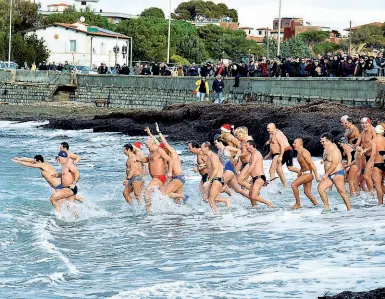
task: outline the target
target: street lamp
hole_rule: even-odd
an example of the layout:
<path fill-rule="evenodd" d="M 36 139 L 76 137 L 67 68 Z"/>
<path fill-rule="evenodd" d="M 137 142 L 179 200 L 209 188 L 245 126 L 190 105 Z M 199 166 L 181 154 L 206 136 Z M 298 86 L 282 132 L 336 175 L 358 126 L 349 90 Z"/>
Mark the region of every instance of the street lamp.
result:
<path fill-rule="evenodd" d="M 280 42 L 281 26 L 281 10 L 282 0 L 279 0 L 279 13 L 278 30 L 278 34 L 277 51 L 277 56 L 281 55 L 280 54 Z"/>
<path fill-rule="evenodd" d="M 117 58 L 119 51 L 120 50 L 118 45 L 117 45 L 113 48 L 113 52 L 115 53 L 115 67 L 117 64 Z"/>
<path fill-rule="evenodd" d="M 8 60 L 8 67 L 10 68 L 11 49 L 11 45 L 12 35 L 11 37 L 12 31 L 12 16 L 13 2 L 14 1 L 10 0 L 10 12 L 9 29 L 9 43 Z"/>
<path fill-rule="evenodd" d="M 168 42 L 167 59 L 167 64 L 169 63 L 170 55 L 170 43 L 171 35 L 170 37 L 171 33 L 171 0 L 169 2 L 169 15 L 168 32 Z"/>

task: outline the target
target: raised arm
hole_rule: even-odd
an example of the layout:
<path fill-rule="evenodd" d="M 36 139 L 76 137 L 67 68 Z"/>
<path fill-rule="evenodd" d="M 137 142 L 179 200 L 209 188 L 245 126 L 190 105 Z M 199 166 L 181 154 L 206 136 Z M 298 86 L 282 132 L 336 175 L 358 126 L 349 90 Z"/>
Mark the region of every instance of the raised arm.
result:
<path fill-rule="evenodd" d="M 69 158 L 75 161 L 72 163 L 76 164 L 79 163 L 81 159 L 80 156 L 77 155 L 71 152 L 69 154 Z"/>
<path fill-rule="evenodd" d="M 158 145 L 160 144 L 158 140 L 153 136 L 149 128 L 147 127 L 146 126 L 145 131 L 149 136 L 150 138 L 154 140 L 154 142 Z"/>
<path fill-rule="evenodd" d="M 171 147 L 168 143 L 166 139 L 161 132 L 157 123 L 155 123 L 156 127 L 156 131 L 157 131 L 162 142 L 165 146 L 170 152 L 175 152 L 174 148 Z"/>
<path fill-rule="evenodd" d="M 27 167 L 34 168 L 40 168 L 40 169 L 42 168 L 41 165 L 33 163 L 20 160 L 12 159 L 12 161 L 16 163 Z"/>
<path fill-rule="evenodd" d="M 16 158 L 13 158 L 19 161 L 30 162 L 31 162 L 31 163 L 35 161 L 33 158 L 20 157 Z"/>

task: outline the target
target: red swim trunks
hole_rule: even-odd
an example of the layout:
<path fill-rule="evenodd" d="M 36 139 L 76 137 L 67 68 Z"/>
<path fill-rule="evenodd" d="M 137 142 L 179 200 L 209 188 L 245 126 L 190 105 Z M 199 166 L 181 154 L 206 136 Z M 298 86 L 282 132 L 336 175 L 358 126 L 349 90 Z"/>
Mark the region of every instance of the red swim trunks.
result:
<path fill-rule="evenodd" d="M 163 184 L 165 184 L 167 180 L 167 178 L 165 174 L 163 175 L 156 175 L 152 177 L 155 178 L 159 179 L 162 183 Z"/>

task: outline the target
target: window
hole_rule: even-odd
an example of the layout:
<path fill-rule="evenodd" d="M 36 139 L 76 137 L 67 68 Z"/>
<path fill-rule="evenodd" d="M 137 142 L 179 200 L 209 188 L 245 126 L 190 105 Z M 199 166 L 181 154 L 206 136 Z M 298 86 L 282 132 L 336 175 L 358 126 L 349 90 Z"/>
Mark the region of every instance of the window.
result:
<path fill-rule="evenodd" d="M 86 5 L 87 5 L 86 1 L 81 1 L 81 5 L 85 6 Z"/>
<path fill-rule="evenodd" d="M 290 23 L 289 22 L 285 22 L 285 26 L 290 26 Z"/>
<path fill-rule="evenodd" d="M 70 40 L 70 52 L 76 52 L 76 40 Z"/>
<path fill-rule="evenodd" d="M 262 35 L 262 31 L 259 31 L 259 33 L 257 33 L 261 36 Z"/>

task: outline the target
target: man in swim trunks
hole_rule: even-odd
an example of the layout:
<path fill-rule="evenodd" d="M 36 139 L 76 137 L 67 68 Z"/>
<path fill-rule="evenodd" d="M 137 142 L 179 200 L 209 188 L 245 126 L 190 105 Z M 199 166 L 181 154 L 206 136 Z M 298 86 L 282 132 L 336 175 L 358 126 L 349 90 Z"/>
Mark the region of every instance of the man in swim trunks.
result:
<path fill-rule="evenodd" d="M 70 151 L 69 150 L 69 144 L 66 142 L 62 142 L 60 145 L 60 151 L 65 151 L 70 159 L 71 162 L 72 160 L 74 164 L 75 164 L 79 163 L 81 159 L 80 156 L 77 155 Z"/>
<path fill-rule="evenodd" d="M 172 173 L 171 182 L 167 186 L 165 193 L 177 203 L 180 203 L 180 199 L 187 200 L 188 196 L 183 194 L 183 186 L 185 182 L 185 177 L 183 173 L 180 157 L 176 150 L 172 147 L 169 144 L 164 136 L 161 132 L 157 123 L 156 124 L 156 129 L 162 142 L 161 145 L 163 145 L 166 152 L 172 160 Z"/>
<path fill-rule="evenodd" d="M 126 179 L 122 182 L 125 187 L 123 191 L 123 195 L 128 204 L 133 204 L 133 199 L 130 195 L 133 191 L 139 205 L 141 205 L 141 192 L 143 187 L 144 181 L 143 176 L 144 170 L 142 162 L 137 157 L 134 151 L 140 151 L 140 147 L 141 145 L 139 141 L 133 144 L 135 145 L 128 144 L 124 145 L 123 149 L 124 153 L 128 158 L 126 162 Z"/>
<path fill-rule="evenodd" d="M 364 116 L 361 120 L 361 126 L 363 130 L 357 142 L 356 150 L 366 159 L 366 162 L 368 162 L 371 156 L 371 140 L 375 138 L 376 134 L 373 126 L 372 126 L 370 118 Z M 367 169 L 366 166 L 364 169 L 360 169 L 360 173 L 362 173 L 370 194 L 373 194 L 373 182 L 371 176 L 371 169 Z"/>
<path fill-rule="evenodd" d="M 31 158 L 26 158 L 22 157 L 18 158 L 16 157 L 11 160 L 16 163 L 27 167 L 34 168 L 38 168 L 41 170 L 41 174 L 42 176 L 47 182 L 55 191 L 58 190 L 62 189 L 61 183 L 59 178 L 52 176 L 57 174 L 56 170 L 55 169 L 50 163 L 46 162 L 45 162 L 44 158 L 40 155 L 36 155 L 33 159 Z"/>
<path fill-rule="evenodd" d="M 298 173 L 300 171 L 295 167 L 293 165 L 293 150 L 289 143 L 287 138 L 281 130 L 277 129 L 274 123 L 270 123 L 267 127 L 267 132 L 271 135 L 270 142 L 270 148 L 272 155 L 272 159 L 273 159 L 270 170 L 270 176 L 277 171 L 278 174 L 285 189 L 287 186 L 286 179 L 283 172 L 282 165 L 286 164 L 289 170 L 290 171 Z M 270 177 L 270 180 L 274 180 L 274 177 Z"/>
<path fill-rule="evenodd" d="M 150 214 L 152 201 L 151 200 L 151 196 L 154 191 L 155 187 L 161 188 L 166 182 L 168 177 L 172 177 L 173 162 L 171 158 L 167 154 L 160 146 L 156 144 L 153 138 L 149 137 L 146 142 L 146 145 L 149 150 L 149 156 L 142 161 L 145 163 L 149 163 L 149 171 L 152 178 L 146 189 L 145 194 L 145 198 L 146 210 Z M 167 175 L 165 174 L 166 168 L 167 164 Z"/>
<path fill-rule="evenodd" d="M 75 196 L 78 192 L 78 189 L 76 185 L 80 178 L 80 174 L 78 170 L 73 163 L 69 161 L 70 159 L 66 151 L 60 151 L 58 154 L 57 159 L 62 166 L 61 174 L 54 174 L 53 177 L 61 178 L 61 184 L 63 189 L 59 190 L 51 196 L 50 200 L 53 206 L 58 213 L 61 214 L 60 202 L 59 201 L 63 199 Z"/>
<path fill-rule="evenodd" d="M 208 201 L 214 213 L 218 212 L 217 211 L 217 206 L 216 202 L 225 202 L 228 210 L 230 207 L 231 199 L 224 199 L 220 198 L 220 191 L 224 185 L 223 172 L 223 167 L 220 161 L 218 156 L 212 150 L 211 144 L 208 142 L 204 142 L 201 147 L 203 154 L 207 156 L 207 168 L 209 176 L 208 182 L 205 183 L 203 187 L 208 188 L 209 195 L 208 196 Z"/>
<path fill-rule="evenodd" d="M 250 177 L 245 177 L 245 175 L 248 169 L 251 156 L 250 152 L 247 150 L 247 146 L 246 144 L 248 140 L 253 140 L 253 138 L 252 137 L 248 135 L 248 128 L 246 127 L 239 127 L 237 128 L 236 128 L 234 133 L 235 137 L 240 141 L 241 156 L 240 154 L 239 160 L 235 168 L 236 169 L 238 174 L 237 177 L 238 183 L 243 187 L 248 190 L 250 189 L 249 178 Z M 237 158 L 236 156 L 235 159 Z"/>
<path fill-rule="evenodd" d="M 256 149 L 256 145 L 253 140 L 249 140 L 246 144 L 247 149 L 251 155 L 250 164 L 248 169 L 245 175 L 251 175 L 252 179 L 252 183 L 249 192 L 249 198 L 253 207 L 257 205 L 257 201 L 265 204 L 269 207 L 273 207 L 271 202 L 263 198 L 260 194 L 261 189 L 265 185 L 266 181 L 266 177 L 264 173 L 263 166 L 263 157 L 260 152 Z"/>
<path fill-rule="evenodd" d="M 340 145 L 346 155 L 348 164 L 350 164 L 354 158 L 355 152 L 355 146 L 359 138 L 360 134 L 359 129 L 353 124 L 353 120 L 349 117 L 346 118 L 341 120 L 341 124 L 345 130 L 343 142 L 340 143 Z"/>
<path fill-rule="evenodd" d="M 293 193 L 295 197 L 296 201 L 295 205 L 292 206 L 292 209 L 300 209 L 301 207 L 299 192 L 298 188 L 302 185 L 304 186 L 304 194 L 309 198 L 313 205 L 317 205 L 318 203 L 314 196 L 313 196 L 311 191 L 312 189 L 312 182 L 315 176 L 316 181 L 319 182 L 319 179 L 317 170 L 310 153 L 307 149 L 305 149 L 303 145 L 303 140 L 300 138 L 296 138 L 293 143 L 293 147 L 297 152 L 297 156 L 298 162 L 301 167 L 300 171 L 296 180 L 291 185 Z"/>
<path fill-rule="evenodd" d="M 194 142 L 189 144 L 189 151 L 197 156 L 197 165 L 194 169 L 193 171 L 195 172 L 199 172 L 202 178 L 201 179 L 199 186 L 199 190 L 202 197 L 205 192 L 203 188 L 203 184 L 208 181 L 208 177 L 209 177 L 207 169 L 207 156 L 202 153 L 202 151 L 201 147 L 198 143 Z"/>
<path fill-rule="evenodd" d="M 324 161 L 325 173 L 323 176 L 321 181 L 318 186 L 318 191 L 321 198 L 324 204 L 323 214 L 331 212 L 328 199 L 326 192 L 326 189 L 330 188 L 333 184 L 336 186 L 337 190 L 344 201 L 348 211 L 351 209 L 350 200 L 346 192 L 345 185 L 345 171 L 342 165 L 342 156 L 340 151 L 337 146 L 333 141 L 333 137 L 330 133 L 326 133 L 321 136 L 320 141 L 324 148 Z"/>
<path fill-rule="evenodd" d="M 372 180 L 373 180 L 377 195 L 379 205 L 383 205 L 383 199 L 384 195 L 383 186 L 384 188 L 383 182 L 385 171 L 384 154 L 385 156 L 385 146 L 384 129 L 381 125 L 377 125 L 375 128 L 376 137 L 371 141 L 371 156 L 366 166 L 366 168 L 371 170 L 372 176 Z"/>

